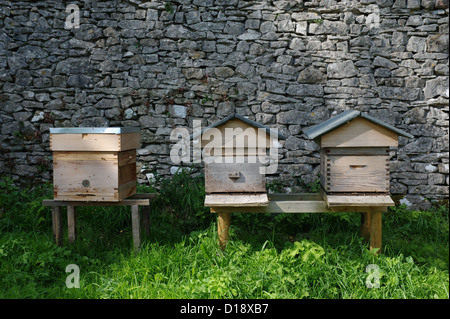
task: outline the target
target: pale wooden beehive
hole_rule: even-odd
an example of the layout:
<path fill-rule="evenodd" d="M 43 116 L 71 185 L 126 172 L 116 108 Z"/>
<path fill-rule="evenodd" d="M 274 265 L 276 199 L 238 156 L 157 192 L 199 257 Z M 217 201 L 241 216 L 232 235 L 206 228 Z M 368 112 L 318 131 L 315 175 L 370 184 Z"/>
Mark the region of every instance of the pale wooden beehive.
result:
<path fill-rule="evenodd" d="M 383 194 L 388 194 L 390 190 L 390 159 L 389 155 L 390 147 L 398 146 L 398 136 L 413 137 L 413 136 L 401 130 L 358 111 L 345 111 L 339 115 L 308 129 L 303 132 L 321 146 L 320 155 L 320 184 L 326 194 L 348 194 L 357 195 L 378 193 Z"/>
<path fill-rule="evenodd" d="M 260 159 L 266 157 L 271 145 L 281 139 L 286 139 L 282 135 L 261 124 L 237 114 L 232 114 L 201 131 L 201 136 L 194 136 L 194 140 L 199 137 L 203 153 L 205 168 L 205 176 L 206 206 L 251 206 L 268 205 L 268 200 L 264 174 L 262 174 L 260 168 L 264 165 Z"/>
<path fill-rule="evenodd" d="M 55 200 L 80 201 L 93 201 L 118 202 L 136 193 L 136 149 L 140 147 L 140 136 L 138 128 L 125 127 L 127 128 L 50 128 L 50 148 L 53 152 L 53 183 Z"/>

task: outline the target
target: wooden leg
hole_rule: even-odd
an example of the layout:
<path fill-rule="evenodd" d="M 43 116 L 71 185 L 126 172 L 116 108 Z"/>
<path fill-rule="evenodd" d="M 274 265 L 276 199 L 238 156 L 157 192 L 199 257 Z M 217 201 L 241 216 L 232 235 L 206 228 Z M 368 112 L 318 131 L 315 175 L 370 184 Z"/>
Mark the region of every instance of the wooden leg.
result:
<path fill-rule="evenodd" d="M 362 237 L 368 242 L 370 239 L 370 213 L 366 212 L 365 213 L 361 213 L 361 228 L 360 226 L 361 237 Z"/>
<path fill-rule="evenodd" d="M 377 254 L 381 253 L 382 243 L 382 210 L 377 210 L 379 211 L 374 211 L 370 213 L 370 250 L 375 249 L 373 248 L 378 248 Z"/>
<path fill-rule="evenodd" d="M 55 243 L 59 246 L 63 246 L 63 231 L 62 220 L 61 207 L 59 206 L 56 206 L 52 207 L 52 216 L 53 232 L 53 236 Z"/>
<path fill-rule="evenodd" d="M 146 236 L 148 236 L 150 233 L 150 217 L 151 207 L 149 206 L 143 206 L 142 209 L 142 222 L 144 231 Z"/>
<path fill-rule="evenodd" d="M 224 212 L 222 213 L 218 213 L 218 229 L 219 245 L 222 250 L 225 249 L 226 245 L 228 241 L 229 229 L 231 221 L 231 213 L 228 213 Z"/>
<path fill-rule="evenodd" d="M 137 205 L 132 205 L 131 207 L 132 221 L 132 230 L 134 247 L 135 251 L 139 251 L 140 249 L 140 221 L 139 206 Z"/>
<path fill-rule="evenodd" d="M 67 210 L 68 230 L 68 241 L 69 243 L 73 243 L 76 239 L 77 238 L 77 234 L 76 230 L 77 226 L 76 225 L 77 221 L 76 206 L 70 205 L 68 207 L 67 205 Z"/>

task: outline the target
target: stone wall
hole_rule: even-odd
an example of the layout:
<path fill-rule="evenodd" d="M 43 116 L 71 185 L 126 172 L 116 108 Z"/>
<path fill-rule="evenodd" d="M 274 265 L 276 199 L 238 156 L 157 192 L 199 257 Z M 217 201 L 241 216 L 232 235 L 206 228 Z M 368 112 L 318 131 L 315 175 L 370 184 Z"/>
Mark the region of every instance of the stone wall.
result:
<path fill-rule="evenodd" d="M 140 126 L 142 134 L 142 148 L 139 153 L 139 182 L 146 182 L 147 173 L 167 175 L 177 169 L 169 158 L 171 129 L 182 126 L 192 128 L 192 120 L 200 119 L 205 127 L 234 112 L 278 129 L 288 137 L 281 149 L 278 173 L 268 178 L 286 186 L 286 191 L 296 191 L 302 185 L 310 185 L 316 181 L 319 169 L 318 146 L 302 135 L 303 130 L 347 109 L 357 109 L 415 135 L 414 139 L 399 138 L 399 149 L 392 152 L 391 192 L 408 204 L 423 205 L 424 198 L 437 199 L 448 194 L 449 177 L 448 114 L 449 89 L 448 76 L 448 0 L 326 0 L 302 1 L 192 0 L 146 1 L 133 0 L 85 1 L 2 1 L 0 8 L 0 172 L 20 180 L 51 180 L 51 153 L 49 149 L 49 128 L 80 126 Z M 68 4 L 77 4 L 80 10 L 80 28 L 65 29 L 65 23 L 70 13 L 65 11 Z"/>

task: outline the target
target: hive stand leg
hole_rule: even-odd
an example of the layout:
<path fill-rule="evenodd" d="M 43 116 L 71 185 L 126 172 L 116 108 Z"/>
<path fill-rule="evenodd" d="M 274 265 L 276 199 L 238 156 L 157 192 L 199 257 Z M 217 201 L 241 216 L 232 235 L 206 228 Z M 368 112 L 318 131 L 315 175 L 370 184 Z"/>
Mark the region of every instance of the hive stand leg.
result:
<path fill-rule="evenodd" d="M 382 243 L 382 216 L 383 210 L 379 210 L 375 211 L 370 212 L 370 250 L 375 249 L 373 248 L 378 248 L 377 254 L 381 253 Z"/>
<path fill-rule="evenodd" d="M 58 246 L 63 246 L 63 229 L 62 220 L 61 207 L 59 206 L 56 206 L 52 207 L 52 216 L 53 234 L 53 238 L 55 242 Z"/>
<path fill-rule="evenodd" d="M 218 228 L 219 246 L 223 251 L 226 247 L 228 241 L 230 222 L 231 224 L 231 213 L 223 212 L 222 213 L 218 213 Z"/>
<path fill-rule="evenodd" d="M 362 237 L 368 242 L 370 239 L 370 213 L 368 212 L 363 212 L 365 213 L 361 213 L 361 228 L 360 226 L 361 237 Z"/>
<path fill-rule="evenodd" d="M 142 209 L 142 225 L 146 236 L 148 236 L 150 233 L 150 219 L 151 207 L 149 206 L 143 206 Z"/>
<path fill-rule="evenodd" d="M 137 205 L 132 205 L 131 207 L 132 221 L 132 230 L 133 238 L 134 248 L 136 252 L 140 250 L 140 221 L 139 206 Z"/>
<path fill-rule="evenodd" d="M 76 240 L 77 236 L 76 227 L 77 229 L 76 223 L 77 225 L 77 219 L 76 206 L 70 205 L 68 205 L 67 208 L 68 231 L 68 243 L 72 243 Z"/>

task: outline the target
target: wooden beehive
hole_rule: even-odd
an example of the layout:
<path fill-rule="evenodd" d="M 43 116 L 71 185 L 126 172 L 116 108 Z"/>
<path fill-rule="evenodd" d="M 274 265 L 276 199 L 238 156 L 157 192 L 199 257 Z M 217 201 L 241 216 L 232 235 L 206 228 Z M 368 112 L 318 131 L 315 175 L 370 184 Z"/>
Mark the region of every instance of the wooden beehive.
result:
<path fill-rule="evenodd" d="M 72 201 L 93 201 L 118 202 L 136 193 L 136 183 L 137 179 L 136 168 L 136 149 L 140 147 L 140 136 L 138 128 L 125 127 L 127 128 L 50 128 L 50 148 L 53 152 L 53 173 L 54 199 Z"/>
<path fill-rule="evenodd" d="M 270 146 L 280 139 L 286 139 L 282 135 L 261 124 L 237 114 L 233 114 L 206 128 L 201 132 L 201 136 L 194 137 L 200 140 L 205 166 L 205 176 L 206 206 L 253 206 L 268 205 L 268 200 L 265 179 L 265 175 L 260 168 L 267 164 Z"/>
<path fill-rule="evenodd" d="M 412 135 L 358 111 L 345 111 L 339 115 L 308 129 L 304 133 L 320 145 L 320 183 L 325 193 L 329 195 L 358 195 L 389 194 L 390 187 L 389 152 L 391 147 L 398 146 L 398 136 L 412 137 Z"/>

